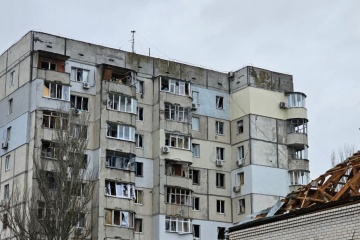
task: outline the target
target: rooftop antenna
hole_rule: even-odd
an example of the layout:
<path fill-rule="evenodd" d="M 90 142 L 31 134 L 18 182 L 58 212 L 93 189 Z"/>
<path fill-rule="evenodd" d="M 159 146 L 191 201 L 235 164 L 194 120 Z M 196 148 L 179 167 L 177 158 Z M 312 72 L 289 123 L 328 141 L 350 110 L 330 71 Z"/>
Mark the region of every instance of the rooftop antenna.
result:
<path fill-rule="evenodd" d="M 135 37 L 134 39 L 135 30 L 133 30 L 131 31 L 132 35 L 132 51 L 134 54 L 134 49 Z"/>

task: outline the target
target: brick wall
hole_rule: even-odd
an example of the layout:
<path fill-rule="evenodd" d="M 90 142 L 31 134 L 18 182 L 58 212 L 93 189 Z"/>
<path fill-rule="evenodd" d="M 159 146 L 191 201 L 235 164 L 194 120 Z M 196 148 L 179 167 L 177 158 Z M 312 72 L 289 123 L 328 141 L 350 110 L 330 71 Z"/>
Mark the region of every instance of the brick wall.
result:
<path fill-rule="evenodd" d="M 230 232 L 230 240 L 244 240 L 251 239 L 262 240 L 275 239 L 279 240 L 284 239 L 288 240 L 289 239 L 310 239 L 314 240 L 325 239 L 360 239 L 360 203 L 356 203 L 350 205 L 334 207 L 334 208 L 323 210 L 319 212 L 314 212 L 277 221 L 247 228 L 236 231 Z"/>

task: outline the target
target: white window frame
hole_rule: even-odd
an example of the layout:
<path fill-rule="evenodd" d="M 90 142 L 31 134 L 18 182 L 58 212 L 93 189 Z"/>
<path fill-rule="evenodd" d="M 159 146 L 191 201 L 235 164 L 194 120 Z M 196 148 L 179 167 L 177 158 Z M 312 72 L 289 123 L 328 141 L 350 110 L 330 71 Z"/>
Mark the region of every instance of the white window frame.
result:
<path fill-rule="evenodd" d="M 172 232 L 181 234 L 192 233 L 192 223 L 191 219 L 185 218 L 177 218 L 165 216 L 165 231 L 168 232 Z M 187 226 L 187 232 L 186 229 L 186 224 Z"/>
<path fill-rule="evenodd" d="M 174 105 L 170 103 L 165 103 L 165 115 L 164 115 L 166 120 L 172 120 L 174 121 L 187 123 L 189 122 L 190 112 L 189 108 L 178 106 L 180 105 Z"/>
<path fill-rule="evenodd" d="M 71 74 L 70 74 L 72 82 L 73 81 L 87 83 L 89 83 L 90 70 L 75 67 L 71 67 Z"/>
<path fill-rule="evenodd" d="M 70 96 L 71 108 L 74 109 L 82 111 L 89 111 L 89 98 L 75 95 L 72 95 Z M 80 100 L 80 104 L 79 102 Z"/>
<path fill-rule="evenodd" d="M 225 148 L 220 147 L 216 147 L 216 160 L 220 161 L 224 161 L 225 159 Z"/>
<path fill-rule="evenodd" d="M 225 174 L 223 173 L 216 173 L 216 187 L 219 188 L 225 188 Z"/>
<path fill-rule="evenodd" d="M 192 191 L 188 189 L 186 189 L 175 187 L 165 187 L 166 197 L 166 203 L 168 204 L 172 204 L 188 206 L 192 206 Z"/>
<path fill-rule="evenodd" d="M 135 184 L 131 183 L 117 182 L 109 180 L 105 180 L 105 195 L 108 196 L 119 198 L 136 199 L 135 190 Z M 114 187 L 113 188 L 110 186 L 114 185 Z"/>
<path fill-rule="evenodd" d="M 109 122 L 107 122 L 107 131 L 106 136 L 109 138 L 117 139 L 122 140 L 135 142 L 135 127 L 129 126 L 130 125 L 125 125 Z M 110 128 L 116 128 L 116 136 L 114 137 L 109 134 Z"/>
<path fill-rule="evenodd" d="M 135 138 L 136 148 L 144 148 L 144 135 L 139 134 L 135 134 Z"/>
<path fill-rule="evenodd" d="M 134 226 L 135 219 L 135 215 L 133 212 L 117 210 L 109 209 L 105 209 L 105 225 L 117 226 L 120 227 L 133 228 Z M 111 213 L 111 224 L 106 223 L 106 211 Z M 115 212 L 118 212 L 119 218 L 119 225 L 115 224 L 114 217 L 115 219 Z"/>
<path fill-rule="evenodd" d="M 218 214 L 225 214 L 225 201 L 223 200 L 217 200 L 217 201 L 216 205 L 217 204 L 216 208 L 217 208 L 216 210 Z M 218 207 L 218 203 L 219 205 L 219 210 Z"/>
<path fill-rule="evenodd" d="M 12 87 L 15 83 L 15 70 L 13 70 L 10 74 L 10 84 Z"/>
<path fill-rule="evenodd" d="M 225 133 L 224 127 L 225 128 L 224 124 L 225 126 L 224 122 L 220 121 L 216 121 L 215 123 L 216 129 L 216 134 L 219 135 L 224 135 Z"/>
<path fill-rule="evenodd" d="M 191 83 L 189 82 L 167 78 L 160 77 L 160 91 L 164 92 L 168 92 L 174 94 L 184 96 L 189 96 L 191 93 Z M 168 84 L 168 88 L 167 89 L 163 88 L 163 82 L 165 82 L 166 80 Z"/>
<path fill-rule="evenodd" d="M 190 150 L 191 142 L 191 140 L 189 136 L 179 135 L 172 134 L 168 133 L 165 133 L 165 145 L 170 147 L 172 148 L 176 148 Z M 171 146 L 172 141 L 172 139 L 175 144 L 174 146 Z M 185 142 L 186 140 L 188 144 L 187 145 L 189 146 L 186 146 Z"/>
<path fill-rule="evenodd" d="M 216 96 L 216 108 L 219 109 L 224 109 L 224 97 L 222 96 Z"/>
<path fill-rule="evenodd" d="M 7 155 L 5 158 L 5 172 L 9 171 L 10 169 L 10 155 Z"/>
<path fill-rule="evenodd" d="M 240 134 L 244 132 L 244 125 L 243 120 L 239 120 L 238 122 L 237 120 L 237 134 Z"/>
<path fill-rule="evenodd" d="M 245 214 L 246 209 L 245 204 L 245 199 L 239 199 L 238 202 L 238 212 L 239 216 L 241 214 Z"/>
<path fill-rule="evenodd" d="M 192 103 L 198 105 L 199 105 L 199 92 L 197 91 L 192 91 Z"/>
<path fill-rule="evenodd" d="M 241 147 L 240 145 L 237 149 L 237 155 L 239 161 L 240 159 L 240 161 L 244 159 L 245 157 L 244 148 L 243 144 Z"/>
<path fill-rule="evenodd" d="M 192 131 L 199 131 L 200 129 L 200 125 L 199 118 L 197 117 L 192 117 Z"/>
<path fill-rule="evenodd" d="M 194 143 L 192 143 L 192 151 L 193 155 L 191 156 L 198 158 L 200 157 L 200 144 Z"/>
<path fill-rule="evenodd" d="M 130 170 L 130 167 L 134 165 L 135 161 L 135 155 L 131 154 L 128 154 L 120 152 L 108 150 L 106 150 L 106 157 L 105 166 L 109 168 L 112 168 L 124 170 Z"/>
<path fill-rule="evenodd" d="M 44 81 L 44 97 L 54 99 L 62 100 L 66 101 L 70 101 L 70 87 L 69 85 L 57 84 L 58 83 Z M 48 94 L 46 97 L 45 92 L 46 84 L 47 84 L 50 86 L 46 89 L 48 89 Z M 51 94 L 54 90 L 55 96 Z M 56 95 L 59 93 L 58 91 L 60 91 L 60 94 L 61 96 Z"/>
<path fill-rule="evenodd" d="M 144 199 L 144 192 L 143 190 L 135 189 L 135 204 L 139 205 L 143 205 Z"/>
<path fill-rule="evenodd" d="M 108 93 L 107 100 L 107 109 L 109 110 L 113 110 L 121 112 L 133 113 L 136 114 L 137 108 L 137 101 L 133 98 L 128 96 L 112 93 Z"/>
<path fill-rule="evenodd" d="M 138 80 L 136 82 L 136 93 L 143 94 L 144 94 L 144 81 Z"/>
<path fill-rule="evenodd" d="M 200 170 L 193 169 L 189 169 L 189 178 L 192 179 L 192 184 L 195 185 L 200 185 Z M 197 172 L 197 178 L 195 178 L 194 174 L 195 176 L 194 172 Z M 194 179 L 196 179 L 196 182 L 194 182 Z"/>
<path fill-rule="evenodd" d="M 10 186 L 11 185 L 7 184 L 5 185 L 4 186 L 4 200 L 9 199 L 10 193 Z"/>

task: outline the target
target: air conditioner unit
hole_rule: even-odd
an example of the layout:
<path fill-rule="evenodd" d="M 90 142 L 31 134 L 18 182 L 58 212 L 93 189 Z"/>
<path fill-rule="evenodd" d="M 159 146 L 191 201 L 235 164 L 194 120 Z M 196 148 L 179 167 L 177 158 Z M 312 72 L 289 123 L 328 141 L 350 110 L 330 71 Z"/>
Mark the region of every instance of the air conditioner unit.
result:
<path fill-rule="evenodd" d="M 196 103 L 192 103 L 192 107 L 191 107 L 194 112 L 197 108 L 197 104 Z"/>
<path fill-rule="evenodd" d="M 280 108 L 285 109 L 286 107 L 286 103 L 284 102 L 280 102 Z"/>
<path fill-rule="evenodd" d="M 241 191 L 241 186 L 234 186 L 233 188 L 233 192 L 237 193 Z"/>
<path fill-rule="evenodd" d="M 2 149 L 7 149 L 8 147 L 8 142 L 7 141 L 3 143 L 2 144 Z"/>
<path fill-rule="evenodd" d="M 243 166 L 244 164 L 244 159 L 239 159 L 241 160 L 237 160 L 236 162 L 238 166 Z"/>
<path fill-rule="evenodd" d="M 166 146 L 163 146 L 162 148 L 162 152 L 165 153 L 169 153 L 170 151 L 170 147 Z"/>
<path fill-rule="evenodd" d="M 216 166 L 223 166 L 224 160 L 216 160 Z"/>
<path fill-rule="evenodd" d="M 90 88 L 90 84 L 86 82 L 84 82 L 83 85 L 83 89 L 89 89 Z"/>

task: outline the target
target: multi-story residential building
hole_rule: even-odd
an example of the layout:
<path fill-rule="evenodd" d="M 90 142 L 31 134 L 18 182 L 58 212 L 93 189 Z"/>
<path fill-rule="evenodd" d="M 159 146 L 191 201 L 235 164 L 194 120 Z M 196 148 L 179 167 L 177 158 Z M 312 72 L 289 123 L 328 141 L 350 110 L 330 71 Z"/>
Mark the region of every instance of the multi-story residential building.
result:
<path fill-rule="evenodd" d="M 293 76 L 249 66 L 230 73 L 220 72 L 176 62 L 137 54 L 38 32 L 31 31 L 0 56 L 0 116 L 1 198 L 7 198 L 15 180 L 28 188 L 33 182 L 32 164 L 39 149 L 47 153 L 40 155 L 45 159 L 52 156 L 51 136 L 52 120 L 60 109 L 89 115 L 87 156 L 88 168 L 98 168 L 100 172 L 95 195 L 92 202 L 95 212 L 92 217 L 96 224 L 92 232 L 92 239 L 188 239 L 222 239 L 226 228 L 244 219 L 247 215 L 270 206 L 296 186 L 308 183 L 309 169 L 307 155 L 307 111 L 305 107 L 305 94 L 293 91 Z M 1 238 L 10 237 L 10 231 L 2 227 Z"/>

